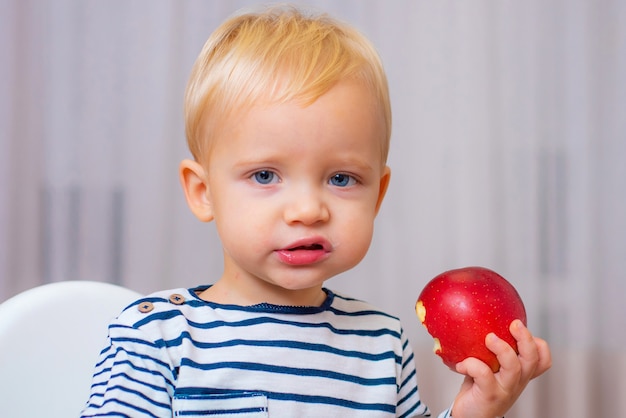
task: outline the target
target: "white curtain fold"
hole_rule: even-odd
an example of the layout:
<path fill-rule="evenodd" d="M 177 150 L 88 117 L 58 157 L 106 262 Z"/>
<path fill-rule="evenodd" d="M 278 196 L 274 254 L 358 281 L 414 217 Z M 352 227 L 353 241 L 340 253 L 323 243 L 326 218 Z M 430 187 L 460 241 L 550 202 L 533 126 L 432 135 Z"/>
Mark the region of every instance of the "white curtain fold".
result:
<path fill-rule="evenodd" d="M 425 282 L 443 270 L 468 265 L 483 265 L 495 269 L 513 282 L 526 302 L 531 330 L 553 344 L 555 368 L 532 384 L 509 416 L 625 416 L 626 364 L 626 276 L 626 3 L 620 0 L 526 1 L 312 1 L 305 3 L 354 24 L 372 40 L 381 53 L 389 76 L 394 116 L 391 155 L 392 183 L 378 219 L 372 250 L 360 266 L 328 282 L 327 286 L 367 300 L 401 317 L 418 354 L 421 391 L 433 409 L 447 408 L 458 388 L 460 377 L 448 371 L 430 351 L 430 338 L 414 319 L 413 304 Z M 188 156 L 182 124 L 182 95 L 192 63 L 210 32 L 231 12 L 259 1 L 156 1 L 0 0 L 0 201 L 0 301 L 35 285 L 59 280 L 98 280 L 118 283 L 145 293 L 165 288 L 213 282 L 221 272 L 221 248 L 212 226 L 197 222 L 186 207 L 177 179 L 177 163 Z"/>

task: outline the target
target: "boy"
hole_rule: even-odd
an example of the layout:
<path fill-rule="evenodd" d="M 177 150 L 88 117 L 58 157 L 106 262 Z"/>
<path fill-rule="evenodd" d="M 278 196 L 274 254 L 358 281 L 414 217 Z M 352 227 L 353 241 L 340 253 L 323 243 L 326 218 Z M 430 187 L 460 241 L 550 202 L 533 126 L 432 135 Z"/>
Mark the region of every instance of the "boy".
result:
<path fill-rule="evenodd" d="M 128 307 L 110 327 L 108 343 L 96 367 L 92 393 L 82 416 L 154 416 L 337 417 L 430 416 L 427 408 L 419 399 L 412 350 L 398 320 L 360 301 L 336 294 L 322 286 L 326 280 L 353 267 L 364 257 L 372 237 L 374 219 L 383 200 L 391 174 L 386 164 L 391 126 L 391 114 L 385 74 L 376 51 L 357 31 L 326 16 L 306 16 L 293 8 L 283 7 L 237 16 L 225 22 L 208 40 L 193 68 L 186 94 L 186 135 L 194 159 L 181 162 L 180 177 L 188 205 L 197 218 L 205 222 L 214 221 L 223 246 L 224 272 L 214 285 L 156 293 Z M 501 363 L 501 371 L 495 374 L 477 359 L 466 359 L 456 369 L 468 377 L 453 404 L 454 418 L 500 416 L 510 408 L 530 379 L 544 372 L 550 365 L 549 348 L 516 321 L 510 329 L 519 342 L 519 357 L 505 342 L 492 335 L 486 341 Z M 451 416 L 450 409 L 439 416 Z"/>

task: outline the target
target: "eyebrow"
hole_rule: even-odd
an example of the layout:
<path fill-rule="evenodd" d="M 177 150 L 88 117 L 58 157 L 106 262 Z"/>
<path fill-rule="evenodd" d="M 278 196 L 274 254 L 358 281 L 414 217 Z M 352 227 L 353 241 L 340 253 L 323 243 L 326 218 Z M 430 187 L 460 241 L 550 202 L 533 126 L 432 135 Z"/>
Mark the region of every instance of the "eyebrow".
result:
<path fill-rule="evenodd" d="M 334 160 L 328 159 L 324 161 L 330 161 L 330 165 L 337 166 L 340 171 L 343 167 L 347 167 L 348 170 L 353 167 L 359 170 L 370 172 L 374 171 L 376 167 L 376 164 L 372 164 L 368 161 L 365 161 L 361 159 L 349 157 L 345 158 L 338 157 Z M 249 157 L 251 158 L 246 157 L 239 160 L 233 166 L 237 168 L 242 168 L 259 165 L 259 166 L 268 165 L 270 166 L 277 163 L 281 158 L 274 155 L 256 156 Z"/>
<path fill-rule="evenodd" d="M 346 158 L 344 159 L 338 158 L 338 163 L 337 165 L 341 166 L 356 167 L 361 170 L 370 171 L 374 171 L 375 167 L 374 165 L 370 164 L 370 162 L 361 160 L 362 159 Z"/>

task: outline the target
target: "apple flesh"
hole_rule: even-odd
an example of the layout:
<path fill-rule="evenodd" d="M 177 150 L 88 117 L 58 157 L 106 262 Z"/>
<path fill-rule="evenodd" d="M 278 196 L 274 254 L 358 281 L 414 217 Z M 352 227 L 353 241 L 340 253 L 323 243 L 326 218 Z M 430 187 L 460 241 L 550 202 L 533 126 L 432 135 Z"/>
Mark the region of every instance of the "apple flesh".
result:
<path fill-rule="evenodd" d="M 469 357 L 475 357 L 485 362 L 495 372 L 499 371 L 500 365 L 495 355 L 485 345 L 485 337 L 492 332 L 507 342 L 517 351 L 517 344 L 509 329 L 511 322 L 519 318 L 526 326 L 527 320 L 524 305 L 516 289 L 505 279 L 495 272 L 483 267 L 465 267 L 444 272 L 432 279 L 424 288 L 418 298 L 416 305 L 416 312 L 420 321 L 434 339 L 435 343 L 434 351 L 452 371 L 456 364 Z"/>

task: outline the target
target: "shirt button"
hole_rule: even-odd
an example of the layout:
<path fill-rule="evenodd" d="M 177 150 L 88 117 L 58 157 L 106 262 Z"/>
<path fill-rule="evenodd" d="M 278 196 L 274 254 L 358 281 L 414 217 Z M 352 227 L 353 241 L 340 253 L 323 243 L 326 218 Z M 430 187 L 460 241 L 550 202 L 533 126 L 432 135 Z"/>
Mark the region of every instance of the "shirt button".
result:
<path fill-rule="evenodd" d="M 173 294 L 169 297 L 169 301 L 174 304 L 176 305 L 180 305 L 184 304 L 185 300 L 185 299 L 182 295 L 178 294 Z"/>
<path fill-rule="evenodd" d="M 154 305 L 150 302 L 146 301 L 147 302 L 143 302 L 138 305 L 138 310 L 143 313 L 147 313 L 151 312 L 154 308 Z"/>

